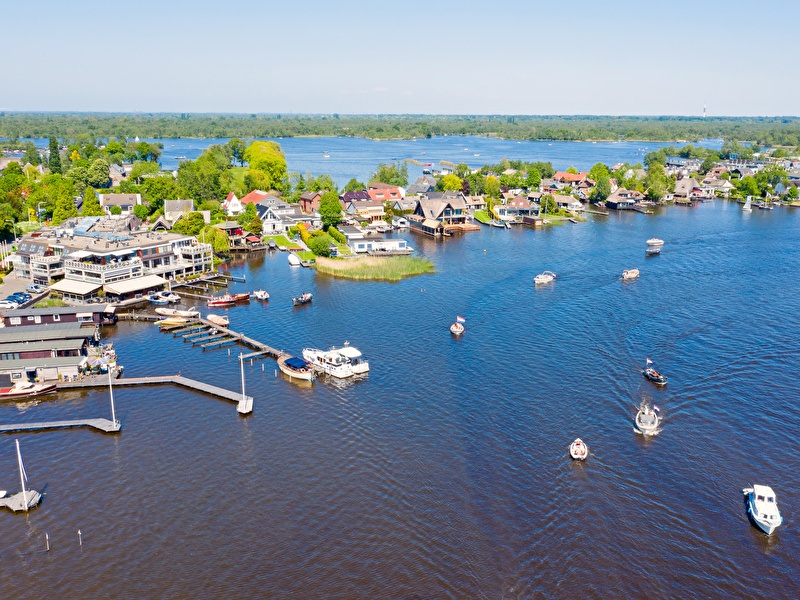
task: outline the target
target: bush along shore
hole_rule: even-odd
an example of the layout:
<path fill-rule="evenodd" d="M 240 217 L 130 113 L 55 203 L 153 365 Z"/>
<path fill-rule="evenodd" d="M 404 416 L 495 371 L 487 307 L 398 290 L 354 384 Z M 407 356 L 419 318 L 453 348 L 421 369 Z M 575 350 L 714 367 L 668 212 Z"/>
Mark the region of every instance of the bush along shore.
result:
<path fill-rule="evenodd" d="M 436 268 L 432 262 L 418 257 L 403 256 L 385 257 L 375 257 L 366 256 L 352 259 L 334 259 L 322 257 L 317 257 L 315 267 L 317 272 L 334 277 L 370 281 L 399 281 L 403 278 L 425 274 L 434 273 Z"/>

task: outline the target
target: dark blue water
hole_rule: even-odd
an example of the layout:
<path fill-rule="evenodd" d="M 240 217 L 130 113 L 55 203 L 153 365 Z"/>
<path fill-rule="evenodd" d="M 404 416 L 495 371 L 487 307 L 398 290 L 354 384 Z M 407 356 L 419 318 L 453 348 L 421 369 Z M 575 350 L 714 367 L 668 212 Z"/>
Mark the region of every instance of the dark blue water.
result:
<path fill-rule="evenodd" d="M 624 213 L 538 231 L 488 229 L 442 242 L 406 233 L 418 253 L 435 261 L 437 273 L 393 284 L 339 281 L 287 266 L 286 254 L 258 255 L 230 266 L 248 279 L 232 290 L 265 288 L 272 300 L 228 310 L 233 329 L 292 352 L 350 341 L 370 358 L 372 370 L 365 382 L 298 386 L 275 374 L 273 360 L 246 365 L 247 390 L 256 398 L 252 417 L 238 417 L 233 404 L 174 388 L 119 389 L 114 393 L 124 429 L 117 437 L 79 429 L 20 436 L 31 484 L 47 492 L 42 505 L 28 516 L 0 513 L 0 588 L 11 597 L 34 597 L 55 588 L 68 597 L 511 597 L 797 597 L 800 557 L 798 459 L 793 447 L 800 420 L 796 381 L 799 213 L 787 208 L 743 214 L 738 205 L 719 202 L 688 209 L 674 207 L 652 216 Z M 128 323 L 104 330 L 118 348 L 128 376 L 177 373 L 236 389 L 240 382 L 235 350 L 201 351 L 148 324 Z M 37 405 L 0 405 L 0 422 L 108 415 L 108 391 L 65 394 Z M 759 533 L 746 518 L 740 489 L 755 482 L 774 486 L 786 522 L 771 539 Z M 643 398 L 660 405 L 664 430 L 648 440 L 632 432 L 635 407 Z M 18 483 L 12 436 L 0 437 L 0 485 L 14 491 Z M 645 381 L 639 371 L 647 356 L 670 378 L 662 390 Z M 570 462 L 566 446 L 580 435 L 593 453 L 584 465 Z M 645 240 L 656 235 L 666 241 L 661 257 L 644 259 Z M 534 290 L 533 277 L 547 268 L 559 274 L 555 284 Z M 467 317 L 465 336 L 455 340 L 447 330 L 456 313 Z M 313 304 L 294 309 L 289 299 L 305 289 L 314 292 Z M 641 279 L 622 283 L 621 270 L 637 267 Z M 51 536 L 51 552 L 43 553 L 45 531 Z"/>

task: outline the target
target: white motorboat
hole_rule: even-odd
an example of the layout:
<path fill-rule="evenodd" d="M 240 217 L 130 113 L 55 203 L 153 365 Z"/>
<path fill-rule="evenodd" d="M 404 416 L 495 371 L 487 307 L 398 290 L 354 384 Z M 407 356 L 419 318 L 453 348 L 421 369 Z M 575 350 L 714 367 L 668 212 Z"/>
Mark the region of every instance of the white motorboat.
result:
<path fill-rule="evenodd" d="M 747 512 L 750 518 L 756 526 L 768 535 L 772 534 L 778 526 L 782 525 L 782 518 L 778 508 L 775 494 L 771 487 L 756 484 L 751 488 L 747 488 L 743 489 L 747 508 Z"/>
<path fill-rule="evenodd" d="M 659 431 L 660 418 L 658 414 L 658 410 L 655 406 L 652 408 L 644 402 L 640 406 L 635 418 L 636 432 L 646 436 L 652 435 L 656 435 Z"/>
<path fill-rule="evenodd" d="M 622 276 L 623 280 L 631 280 L 635 279 L 639 277 L 640 273 L 638 269 L 634 268 L 635 269 L 630 269 L 622 271 Z"/>
<path fill-rule="evenodd" d="M 216 325 L 224 327 L 228 326 L 230 324 L 229 317 L 225 316 L 213 314 L 209 314 L 205 317 L 208 321 Z"/>
<path fill-rule="evenodd" d="M 301 266 L 301 260 L 297 255 L 293 253 L 289 253 L 288 256 L 288 261 L 291 267 L 297 267 Z"/>
<path fill-rule="evenodd" d="M 287 356 L 283 355 L 276 361 L 281 372 L 293 379 L 298 379 L 308 381 L 313 381 L 316 379 L 314 370 L 310 362 L 298 357 Z"/>
<path fill-rule="evenodd" d="M 162 316 L 169 317 L 196 318 L 200 316 L 200 311 L 194 309 L 188 310 L 183 310 L 168 308 L 158 307 L 160 308 L 153 309 L 155 313 Z"/>
<path fill-rule="evenodd" d="M 313 348 L 305 348 L 302 352 L 303 358 L 329 375 L 339 378 L 348 378 L 355 374 L 349 359 L 338 351 L 336 350 L 327 351 Z"/>
<path fill-rule="evenodd" d="M 365 374 L 369 372 L 369 362 L 363 358 L 363 354 L 357 349 L 351 346 L 348 341 L 345 341 L 342 347 L 332 347 L 330 351 L 334 351 L 338 352 L 349 360 L 354 375 L 360 375 Z"/>
<path fill-rule="evenodd" d="M 168 291 L 160 291 L 152 294 L 155 298 L 165 300 L 169 303 L 180 303 L 182 298 L 178 295 Z"/>
<path fill-rule="evenodd" d="M 664 240 L 657 238 L 651 238 L 646 241 L 648 246 L 663 246 L 664 244 Z"/>
<path fill-rule="evenodd" d="M 269 293 L 264 290 L 260 289 L 253 292 L 253 296 L 258 300 L 268 300 L 269 298 Z"/>
<path fill-rule="evenodd" d="M 549 271 L 544 271 L 544 272 L 534 277 L 534 281 L 535 285 L 542 285 L 550 283 L 555 280 L 556 276 L 555 272 Z"/>
<path fill-rule="evenodd" d="M 569 449 L 569 453 L 572 459 L 582 461 L 587 460 L 589 453 L 589 448 L 580 438 L 576 438 L 570 446 Z"/>

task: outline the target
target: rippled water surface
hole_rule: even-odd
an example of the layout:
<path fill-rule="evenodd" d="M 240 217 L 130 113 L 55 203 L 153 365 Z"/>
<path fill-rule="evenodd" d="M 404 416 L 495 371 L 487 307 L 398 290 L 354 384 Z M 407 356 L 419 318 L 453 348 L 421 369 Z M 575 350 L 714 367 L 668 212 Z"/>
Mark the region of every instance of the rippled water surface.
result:
<path fill-rule="evenodd" d="M 395 598 L 660 597 L 798 597 L 798 458 L 793 449 L 800 419 L 796 382 L 799 213 L 787 208 L 743 214 L 738 205 L 719 202 L 691 208 L 668 208 L 660 215 L 619 214 L 542 230 L 486 230 L 441 242 L 404 233 L 419 254 L 434 260 L 438 273 L 393 284 L 338 281 L 288 266 L 285 253 L 256 255 L 231 265 L 231 272 L 248 276 L 232 290 L 265 288 L 272 300 L 228 310 L 233 329 L 296 354 L 305 346 L 327 347 L 348 340 L 371 359 L 371 373 L 365 381 L 298 386 L 275 374 L 275 361 L 259 360 L 245 366 L 247 391 L 255 397 L 255 414 L 243 419 L 228 402 L 170 387 L 114 390 L 123 431 L 114 437 L 83 429 L 19 435 L 32 485 L 46 492 L 42 505 L 27 516 L 0 513 L 0 587 L 6 595 L 25 598 L 58 589 L 65 597 L 391 597 Z M 176 373 L 235 389 L 239 388 L 238 348 L 203 351 L 147 324 L 126 323 L 103 330 L 118 348 L 128 376 Z M 0 405 L 0 422 L 108 415 L 108 391 L 70 392 L 40 403 Z M 771 539 L 759 533 L 746 518 L 740 489 L 754 482 L 775 487 L 785 523 Z M 660 406 L 664 430 L 649 440 L 633 433 L 634 408 L 643 398 Z M 0 485 L 13 491 L 18 485 L 12 435 L 0 437 Z M 663 390 L 650 385 L 639 373 L 647 356 L 670 378 Z M 571 463 L 566 448 L 579 435 L 593 452 L 585 464 Z M 656 235 L 666 241 L 661 257 L 644 258 L 645 240 Z M 533 277 L 547 268 L 559 274 L 555 284 L 534 290 Z M 453 339 L 447 329 L 457 313 L 467 318 L 463 338 Z M 290 298 L 305 290 L 315 293 L 312 305 L 292 309 Z M 637 266 L 641 279 L 622 283 L 621 270 Z M 44 532 L 50 535 L 51 551 L 44 553 Z"/>

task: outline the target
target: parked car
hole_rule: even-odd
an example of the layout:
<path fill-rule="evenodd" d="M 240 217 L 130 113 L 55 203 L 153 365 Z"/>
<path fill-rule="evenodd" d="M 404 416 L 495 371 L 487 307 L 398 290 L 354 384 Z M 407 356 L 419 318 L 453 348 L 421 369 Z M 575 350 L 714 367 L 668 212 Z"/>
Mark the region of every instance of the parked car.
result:
<path fill-rule="evenodd" d="M 0 301 L 0 309 L 14 309 L 18 307 L 19 305 L 18 303 L 12 300 L 4 300 Z"/>
<path fill-rule="evenodd" d="M 28 292 L 36 294 L 46 291 L 45 287 L 38 284 L 32 283 L 26 286 L 26 292 Z"/>

